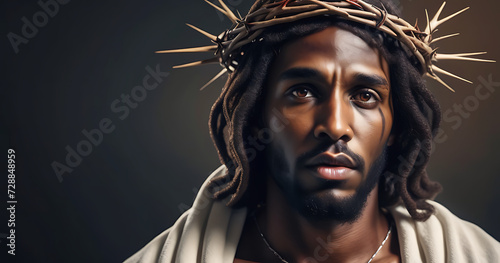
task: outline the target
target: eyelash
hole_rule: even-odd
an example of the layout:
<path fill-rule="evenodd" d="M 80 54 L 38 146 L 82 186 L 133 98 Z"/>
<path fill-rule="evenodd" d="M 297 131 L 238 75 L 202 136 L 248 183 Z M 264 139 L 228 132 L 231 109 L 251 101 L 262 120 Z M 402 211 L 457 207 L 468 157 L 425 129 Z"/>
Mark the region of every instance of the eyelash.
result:
<path fill-rule="evenodd" d="M 368 109 L 371 109 L 375 107 L 382 101 L 378 93 L 370 89 L 364 88 L 366 89 L 361 89 L 356 91 L 351 98 L 351 99 L 354 103 L 360 107 Z M 357 96 L 363 95 L 364 94 L 368 94 L 371 96 L 369 100 L 374 99 L 375 101 L 370 102 L 359 100 L 361 99 L 356 99 Z"/>
<path fill-rule="evenodd" d="M 298 84 L 300 85 L 296 85 L 289 89 L 289 91 L 287 92 L 289 96 L 293 96 L 294 98 L 301 99 L 307 99 L 317 97 L 316 94 L 316 93 L 310 85 L 302 84 Z M 306 90 L 307 91 L 307 95 L 304 97 L 302 97 L 298 96 L 297 92 L 302 90 L 302 91 Z"/>

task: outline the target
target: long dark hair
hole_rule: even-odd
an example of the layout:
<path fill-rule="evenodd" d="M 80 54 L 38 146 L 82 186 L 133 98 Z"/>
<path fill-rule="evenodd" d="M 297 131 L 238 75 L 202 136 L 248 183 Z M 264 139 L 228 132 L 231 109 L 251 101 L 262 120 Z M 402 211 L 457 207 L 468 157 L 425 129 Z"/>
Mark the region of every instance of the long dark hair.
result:
<path fill-rule="evenodd" d="M 262 154 L 249 154 L 246 141 L 251 135 L 251 129 L 257 124 L 265 91 L 265 82 L 272 63 L 284 43 L 322 30 L 330 26 L 335 26 L 349 31 L 360 37 L 372 47 L 378 49 L 389 65 L 394 114 L 393 132 L 396 136 L 395 142 L 388 150 L 388 162 L 386 168 L 379 181 L 379 202 L 382 207 L 390 206 L 402 199 L 412 218 L 422 221 L 427 219 L 433 212 L 433 207 L 425 201 L 434 198 L 441 189 L 439 183 L 430 180 L 425 169 L 429 159 L 431 150 L 431 142 L 440 123 L 441 114 L 439 105 L 424 83 L 418 62 L 411 58 L 398 41 L 376 29 L 338 18 L 321 16 L 302 20 L 291 23 L 267 28 L 257 43 L 251 43 L 243 47 L 237 69 L 230 75 L 219 97 L 212 107 L 209 123 L 210 132 L 221 161 L 227 168 L 227 173 L 212 180 L 211 185 L 215 199 L 221 199 L 231 196 L 228 206 L 254 205 L 260 199 L 263 192 L 263 166 Z M 393 14 L 398 13 L 393 4 L 385 1 L 365 1 L 386 9 Z M 258 0 L 251 10 L 255 10 L 269 2 Z"/>

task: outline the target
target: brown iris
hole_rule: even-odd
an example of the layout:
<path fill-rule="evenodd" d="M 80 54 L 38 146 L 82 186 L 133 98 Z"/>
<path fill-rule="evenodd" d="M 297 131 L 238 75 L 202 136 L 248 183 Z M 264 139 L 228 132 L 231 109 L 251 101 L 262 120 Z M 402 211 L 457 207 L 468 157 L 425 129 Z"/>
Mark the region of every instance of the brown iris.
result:
<path fill-rule="evenodd" d="M 300 98 L 306 98 L 310 92 L 307 88 L 298 88 L 293 91 L 293 95 Z"/>
<path fill-rule="evenodd" d="M 364 92 L 360 94 L 359 97 L 360 101 L 367 102 L 372 98 L 372 94 L 368 92 Z"/>

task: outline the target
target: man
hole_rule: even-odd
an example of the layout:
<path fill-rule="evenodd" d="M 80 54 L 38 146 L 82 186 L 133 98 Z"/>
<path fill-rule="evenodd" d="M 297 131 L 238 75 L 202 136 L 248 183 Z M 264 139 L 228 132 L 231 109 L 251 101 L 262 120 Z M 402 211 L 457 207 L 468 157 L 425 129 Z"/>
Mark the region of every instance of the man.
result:
<path fill-rule="evenodd" d="M 221 2 L 219 9 L 235 22 L 235 26 L 217 37 L 198 29 L 218 45 L 179 51 L 215 51 L 216 58 L 199 63 L 219 61 L 229 73 L 228 81 L 211 111 L 210 130 L 223 165 L 207 179 L 191 208 L 171 227 L 125 262 L 500 262 L 500 244 L 476 226 L 457 218 L 438 203 L 431 201 L 440 190 L 440 185 L 430 180 L 425 170 L 431 150 L 431 142 L 440 120 L 439 106 L 423 83 L 422 74 L 427 74 L 447 86 L 435 73 L 447 73 L 431 63 L 434 59 L 444 58 L 429 47 L 433 33 L 442 20 L 432 19 L 424 33 L 397 17 L 395 7 L 388 1 L 340 1 L 336 2 L 304 1 L 262 1 L 258 0 L 244 19 L 239 19 Z"/>

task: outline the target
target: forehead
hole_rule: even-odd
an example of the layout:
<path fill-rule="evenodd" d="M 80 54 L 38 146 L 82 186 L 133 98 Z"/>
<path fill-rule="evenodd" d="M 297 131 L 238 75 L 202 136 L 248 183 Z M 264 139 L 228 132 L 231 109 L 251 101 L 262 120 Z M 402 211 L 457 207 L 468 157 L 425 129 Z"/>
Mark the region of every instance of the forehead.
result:
<path fill-rule="evenodd" d="M 284 71 L 290 68 L 299 67 L 304 67 L 317 69 L 333 78 L 335 74 L 341 73 L 345 75 L 351 73 L 375 74 L 389 79 L 388 65 L 377 49 L 371 47 L 362 39 L 349 31 L 332 26 L 323 30 L 292 41 L 284 45 L 281 49 L 271 69 L 271 78 Z"/>

